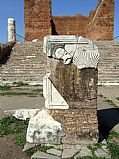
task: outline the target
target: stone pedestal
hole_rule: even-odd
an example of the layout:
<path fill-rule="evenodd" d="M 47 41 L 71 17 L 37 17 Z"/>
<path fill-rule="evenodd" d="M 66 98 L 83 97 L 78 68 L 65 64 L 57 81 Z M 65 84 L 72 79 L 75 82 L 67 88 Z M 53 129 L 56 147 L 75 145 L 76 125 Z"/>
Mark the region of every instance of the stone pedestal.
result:
<path fill-rule="evenodd" d="M 98 132 L 97 109 L 97 90 L 98 74 L 97 67 L 99 56 L 98 50 L 94 43 L 82 37 L 72 36 L 48 36 L 44 38 L 44 51 L 47 57 L 46 64 L 47 62 L 46 75 L 44 79 L 44 96 L 46 101 L 45 104 L 48 113 L 57 121 L 61 124 L 63 129 L 66 135 L 61 139 L 61 143 L 66 144 L 88 144 L 96 143 L 98 139 Z"/>
<path fill-rule="evenodd" d="M 8 21 L 8 42 L 15 42 L 16 40 L 16 31 L 15 20 L 13 18 L 9 18 Z"/>

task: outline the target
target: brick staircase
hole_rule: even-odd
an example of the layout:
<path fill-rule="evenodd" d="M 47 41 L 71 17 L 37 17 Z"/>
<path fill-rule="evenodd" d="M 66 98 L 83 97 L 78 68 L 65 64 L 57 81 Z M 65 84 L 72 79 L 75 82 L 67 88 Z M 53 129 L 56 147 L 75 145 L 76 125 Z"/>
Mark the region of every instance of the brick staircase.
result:
<path fill-rule="evenodd" d="M 98 79 L 98 83 L 104 85 L 119 85 L 119 42 L 109 41 L 104 41 L 102 42 L 96 42 L 96 44 L 99 50 L 101 57 L 98 68 L 99 75 Z"/>
<path fill-rule="evenodd" d="M 5 64 L 2 64 L 2 67 L 0 71 L 1 77 L 1 83 L 11 83 L 15 81 L 17 82 L 20 81 L 25 82 L 31 84 L 42 84 L 43 71 L 44 66 L 43 62 L 44 63 L 43 53 L 42 42 L 25 42 L 21 43 L 17 43 L 15 44 L 11 53 L 10 57 Z"/>
<path fill-rule="evenodd" d="M 42 84 L 43 80 L 44 70 L 45 65 L 44 62 L 44 58 L 43 51 L 42 42 L 37 43 L 31 42 L 24 42 L 22 43 L 17 43 L 15 44 L 11 53 L 10 57 L 4 65 L 3 63 L 1 68 L 0 66 L 0 71 L 1 83 L 11 83 L 15 81 L 17 82 L 20 81 L 25 82 L 31 84 Z M 119 42 L 109 41 L 99 41 L 101 42 L 96 42 L 96 44 L 99 50 L 101 57 L 99 64 L 98 71 L 99 69 L 99 80 L 98 84 L 105 85 L 119 85 Z"/>

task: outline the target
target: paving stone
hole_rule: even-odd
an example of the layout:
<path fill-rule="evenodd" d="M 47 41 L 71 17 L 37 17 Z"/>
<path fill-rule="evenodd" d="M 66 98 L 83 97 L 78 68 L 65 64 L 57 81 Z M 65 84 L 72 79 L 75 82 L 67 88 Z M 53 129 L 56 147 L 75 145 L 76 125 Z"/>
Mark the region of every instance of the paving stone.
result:
<path fill-rule="evenodd" d="M 64 149 L 63 148 L 62 144 L 54 144 L 56 145 L 52 144 L 42 144 L 40 145 L 51 146 L 56 149 L 60 150 Z"/>
<path fill-rule="evenodd" d="M 69 159 L 74 156 L 76 155 L 76 153 L 80 152 L 76 149 L 64 149 L 62 155 L 62 159 Z"/>
<path fill-rule="evenodd" d="M 34 144 L 26 142 L 26 145 L 25 143 L 24 147 L 22 151 L 25 151 L 36 146 L 38 146 L 38 144 Z"/>
<path fill-rule="evenodd" d="M 58 156 L 61 156 L 62 152 L 63 151 L 59 150 L 53 148 L 48 150 L 47 149 L 47 153 Z"/>
<path fill-rule="evenodd" d="M 100 157 L 111 158 L 111 154 L 110 156 L 109 152 L 107 152 L 102 149 L 97 149 L 97 151 L 95 151 L 95 155 L 98 157 Z"/>
<path fill-rule="evenodd" d="M 105 139 L 100 143 L 106 145 L 107 145 L 107 141 Z"/>
<path fill-rule="evenodd" d="M 63 149 L 75 149 L 75 145 L 71 144 L 73 145 L 69 144 L 64 144 L 62 145 Z"/>
<path fill-rule="evenodd" d="M 31 158 L 32 159 L 62 159 L 60 157 L 52 155 L 39 151 L 38 151 L 32 155 Z"/>
<path fill-rule="evenodd" d="M 79 150 L 81 150 L 82 146 L 83 145 L 77 145 L 79 144 L 75 145 L 75 148 Z"/>
<path fill-rule="evenodd" d="M 91 157 L 93 156 L 91 150 L 88 149 L 87 146 L 82 146 L 82 148 L 79 154 L 81 158 L 82 157 L 88 156 Z"/>

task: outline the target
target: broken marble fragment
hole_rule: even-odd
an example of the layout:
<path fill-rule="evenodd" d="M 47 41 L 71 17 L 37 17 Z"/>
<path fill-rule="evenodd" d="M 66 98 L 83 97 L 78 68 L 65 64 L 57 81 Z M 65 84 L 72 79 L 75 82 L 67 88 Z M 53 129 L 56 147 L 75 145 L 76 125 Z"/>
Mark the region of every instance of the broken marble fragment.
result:
<path fill-rule="evenodd" d="M 100 58 L 100 54 L 99 54 L 97 46 L 94 43 L 94 42 L 87 39 L 81 36 L 76 36 L 70 35 L 72 36 L 61 35 L 63 36 L 48 36 L 44 37 L 44 44 L 43 48 L 45 55 L 46 53 L 48 57 L 50 57 L 63 60 L 64 64 L 70 64 L 71 62 L 75 65 L 80 69 L 87 68 L 97 68 L 97 64 L 98 64 Z"/>
<path fill-rule="evenodd" d="M 59 143 L 61 139 L 65 134 L 62 128 L 61 123 L 60 123 L 55 120 L 48 114 L 46 110 L 41 110 L 43 111 L 40 111 L 36 114 L 30 119 L 27 131 L 27 135 L 26 138 L 27 142 L 32 143 Z"/>
<path fill-rule="evenodd" d="M 4 111 L 5 114 L 13 116 L 18 119 L 22 120 L 26 120 L 27 118 L 31 118 L 33 115 L 39 111 L 41 110 L 39 109 L 19 109 L 15 110 L 8 110 Z"/>

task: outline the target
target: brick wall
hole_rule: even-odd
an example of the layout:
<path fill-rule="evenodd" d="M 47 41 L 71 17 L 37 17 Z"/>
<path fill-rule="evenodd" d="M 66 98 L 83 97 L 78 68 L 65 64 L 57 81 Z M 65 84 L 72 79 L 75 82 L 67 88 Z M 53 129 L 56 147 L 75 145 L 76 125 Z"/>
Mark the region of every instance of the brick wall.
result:
<path fill-rule="evenodd" d="M 82 35 L 84 37 L 86 36 L 85 29 L 86 25 L 87 27 L 88 21 L 88 17 L 84 16 L 80 14 L 73 16 L 56 16 L 52 17 L 54 24 L 55 30 L 56 31 L 51 33 L 54 34 L 55 34 L 55 32 L 59 35 Z"/>
<path fill-rule="evenodd" d="M 96 10 L 90 12 L 89 16 L 84 16 L 80 14 L 73 16 L 51 16 L 51 1 L 49 0 L 24 0 L 25 4 L 24 6 L 25 10 L 25 37 L 29 40 L 37 39 L 42 40 L 44 36 L 53 34 L 54 35 L 64 35 L 62 34 L 69 35 L 78 35 L 86 37 L 92 40 L 111 40 L 113 39 L 114 25 L 114 0 L 99 0 Z"/>
<path fill-rule="evenodd" d="M 51 22 L 50 24 L 51 16 L 51 4 L 49 0 L 24 0 L 24 8 L 25 12 L 24 10 L 25 28 L 25 37 L 27 40 L 40 39 L 40 40 L 43 39 L 44 36 L 52 34 L 51 33 Z"/>
<path fill-rule="evenodd" d="M 86 28 L 86 37 L 92 40 L 111 40 L 113 39 L 114 27 L 114 0 L 100 0 L 100 2 L 97 7 L 95 11 L 91 14 L 90 13 L 89 20 L 90 18 L 89 23 Z"/>
<path fill-rule="evenodd" d="M 62 139 L 62 143 L 78 144 L 82 144 L 94 143 L 97 141 L 98 133 L 97 112 L 97 87 L 96 85 L 98 80 L 97 75 L 98 77 L 98 73 L 96 69 L 85 69 L 79 70 L 74 64 L 64 65 L 63 62 L 55 59 L 49 58 L 47 58 L 47 65 L 46 72 L 50 72 L 51 74 L 49 78 L 52 82 L 55 87 L 64 99 L 65 99 L 69 106 L 69 109 L 65 110 L 53 109 L 48 110 L 49 114 L 51 114 L 55 120 L 61 123 L 66 134 L 66 136 Z M 93 84 L 89 84 L 91 79 L 95 79 L 94 80 Z"/>

